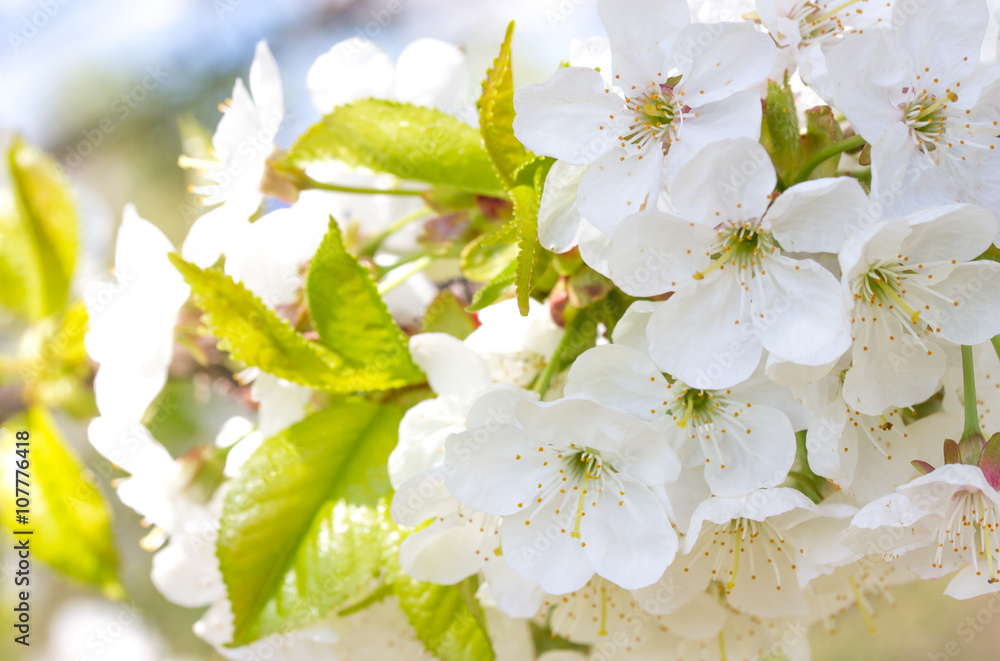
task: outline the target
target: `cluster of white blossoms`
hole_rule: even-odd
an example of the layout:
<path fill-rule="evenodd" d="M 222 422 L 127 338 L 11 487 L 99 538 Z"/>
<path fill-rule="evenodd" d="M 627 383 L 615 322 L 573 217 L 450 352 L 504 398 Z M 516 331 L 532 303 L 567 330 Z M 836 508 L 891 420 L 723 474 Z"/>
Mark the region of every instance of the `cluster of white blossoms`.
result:
<path fill-rule="evenodd" d="M 400 571 L 424 584 L 476 586 L 469 600 L 499 659 L 808 659 L 807 630 L 857 606 L 868 619 L 893 584 L 952 575 L 945 594 L 962 599 L 1000 590 L 1000 439 L 1000 334 L 1000 221 L 1000 68 L 981 60 L 995 31 L 986 0 L 760 0 L 686 4 L 685 0 L 598 0 L 607 37 L 574 43 L 568 62 L 543 83 L 514 90 L 509 130 L 537 164 L 537 252 L 552 259 L 522 300 L 521 257 L 506 277 L 468 278 L 471 247 L 515 245 L 512 238 L 481 241 L 470 229 L 508 202 L 479 192 L 468 210 L 430 199 L 426 182 L 329 155 L 291 175 L 275 165 L 273 137 L 283 115 L 280 77 L 266 44 L 258 47 L 247 90 L 239 81 L 213 140 L 214 160 L 183 159 L 183 165 L 205 168 L 211 185 L 197 189 L 216 207 L 196 221 L 182 248 L 183 257 L 204 269 L 224 258 L 225 273 L 310 337 L 303 273 L 335 218 L 350 247 L 371 269 L 427 383 L 403 415 L 387 465 Z M 156 526 L 154 581 L 169 599 L 188 606 L 212 606 L 195 630 L 229 659 L 476 658 L 425 637 L 420 620 L 385 592 L 244 646 L 232 645 L 234 615 L 214 548 L 226 491 L 262 442 L 322 407 L 326 395 L 255 366 L 238 376 L 251 390 L 258 418 L 227 421 L 212 452 L 227 458 L 214 494 L 193 498 L 191 456 L 173 461 L 142 426 L 142 414 L 168 378 L 176 317 L 190 290 L 168 261 L 169 242 L 129 208 L 119 233 L 116 267 L 127 293 L 94 317 L 86 345 L 100 367 L 95 385 L 101 416 L 90 427 L 92 443 L 133 476 L 119 485 L 120 496 Z M 307 84 L 320 114 L 371 96 L 439 111 L 470 124 L 486 116 L 469 103 L 464 55 L 449 45 L 424 39 L 406 48 L 395 65 L 376 45 L 354 40 L 337 45 L 314 64 Z M 442 289 L 457 290 L 484 281 L 493 301 L 468 318 L 472 333 L 419 332 L 424 312 Z M 522 212 L 522 175 L 510 176 L 515 222 Z M 292 204 L 252 218 L 267 196 Z M 462 250 L 443 256 L 427 247 L 455 244 Z M 282 589 L 294 592 L 294 569 Z"/>

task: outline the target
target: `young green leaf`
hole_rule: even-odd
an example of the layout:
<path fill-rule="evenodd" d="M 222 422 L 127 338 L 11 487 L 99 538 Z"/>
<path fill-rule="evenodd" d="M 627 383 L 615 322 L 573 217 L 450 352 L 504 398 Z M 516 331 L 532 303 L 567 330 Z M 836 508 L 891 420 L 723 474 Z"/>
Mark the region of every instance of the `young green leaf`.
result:
<path fill-rule="evenodd" d="M 217 553 L 234 614 L 233 646 L 244 645 L 263 636 L 303 626 L 362 593 L 379 573 L 385 518 L 372 509 L 390 489 L 385 463 L 397 440 L 397 430 L 404 410 L 394 405 L 381 405 L 355 398 L 340 400 L 264 442 L 253 454 L 227 491 L 221 520 Z"/>
<path fill-rule="evenodd" d="M 460 339 L 465 339 L 478 325 L 473 318 L 463 307 L 449 290 L 445 289 L 438 294 L 428 307 L 423 323 L 422 332 L 441 332 L 449 334 Z"/>
<path fill-rule="evenodd" d="M 511 221 L 490 234 L 482 234 L 468 243 L 462 251 L 460 258 L 460 264 L 464 277 L 473 282 L 490 282 L 508 267 L 516 259 L 518 251 L 517 240 L 517 226 Z"/>
<path fill-rule="evenodd" d="M 514 209 L 514 222 L 517 228 L 518 250 L 516 274 L 516 287 L 517 299 L 520 312 L 525 317 L 528 313 L 528 302 L 530 294 L 546 267 L 548 254 L 538 242 L 538 214 L 540 201 L 546 175 L 552 164 L 552 160 L 544 160 L 539 162 L 532 175 L 533 185 L 518 185 L 511 192 Z"/>
<path fill-rule="evenodd" d="M 0 436 L 0 496 L 6 510 L 1 522 L 8 528 L 14 523 L 13 507 L 16 498 L 24 494 L 16 492 L 18 477 L 22 480 L 20 486 L 28 492 L 29 504 L 26 523 L 10 530 L 33 530 L 30 543 L 32 554 L 65 576 L 98 588 L 108 597 L 119 598 L 125 594 L 117 578 L 117 556 L 113 542 L 111 513 L 106 501 L 63 438 L 57 424 L 44 409 L 36 408 L 6 422 Z M 26 446 L 17 447 L 15 433 L 22 430 L 29 432 L 27 451 L 20 455 L 14 453 Z M 26 470 L 20 474 L 17 462 L 25 460 Z"/>
<path fill-rule="evenodd" d="M 447 186 L 465 191 L 498 197 L 505 197 L 504 186 L 495 173 L 477 131 L 456 118 L 434 109 L 386 100 L 366 99 L 338 107 L 300 137 L 286 155 L 284 162 L 293 167 L 302 167 L 312 162 L 337 161 L 395 175 L 400 178 Z"/>
<path fill-rule="evenodd" d="M 761 141 L 771 156 L 777 173 L 781 181 L 789 185 L 803 164 L 802 141 L 793 93 L 787 83 L 781 85 L 773 81 L 768 81 L 768 90 L 764 105 L 764 110 Z"/>
<path fill-rule="evenodd" d="M 8 155 L 11 200 L 0 200 L 0 282 L 0 303 L 32 319 L 38 319 L 60 311 L 65 305 L 78 250 L 77 217 L 67 182 L 54 161 L 18 138 L 14 138 Z"/>
<path fill-rule="evenodd" d="M 396 324 L 377 291 L 376 285 L 369 273 L 344 247 L 339 229 L 335 221 L 331 218 L 328 232 L 312 261 L 307 278 L 306 289 L 312 318 L 322 341 L 345 359 L 359 377 L 367 376 L 380 389 L 405 386 L 423 380 L 423 374 L 410 357 L 407 338 Z"/>
<path fill-rule="evenodd" d="M 313 388 L 338 392 L 348 392 L 362 389 L 352 373 L 346 369 L 342 358 L 320 344 L 306 340 L 239 283 L 234 282 L 230 277 L 216 270 L 204 270 L 172 254 L 171 261 L 191 287 L 194 301 L 204 312 L 204 321 L 213 335 L 218 338 L 220 348 L 229 352 L 234 359 L 290 381 Z"/>
<path fill-rule="evenodd" d="M 473 576 L 456 585 L 435 585 L 414 580 L 399 572 L 393 582 L 394 594 L 398 597 L 401 608 L 414 628 L 417 637 L 434 656 L 442 661 L 491 661 L 495 658 L 480 607 L 474 598 Z"/>
<path fill-rule="evenodd" d="M 511 41 L 514 29 L 513 20 L 508 26 L 499 54 L 488 71 L 482 86 L 483 91 L 479 101 L 479 117 L 480 131 L 486 151 L 500 180 L 508 190 L 513 188 L 514 175 L 517 169 L 527 158 L 527 152 L 514 135 L 512 125 L 514 117 L 513 97 L 514 91 L 511 67 Z"/>
<path fill-rule="evenodd" d="M 510 287 L 515 283 L 517 264 L 516 262 L 512 262 L 483 288 L 477 291 L 474 295 L 471 304 L 465 309 L 469 312 L 476 312 L 485 308 L 500 299 Z"/>
<path fill-rule="evenodd" d="M 806 130 L 803 140 L 804 159 L 821 152 L 843 140 L 843 132 L 833 113 L 832 109 L 828 106 L 817 106 L 806 111 Z M 835 176 L 838 169 L 839 158 L 830 158 L 817 166 L 810 175 L 811 179 Z"/>

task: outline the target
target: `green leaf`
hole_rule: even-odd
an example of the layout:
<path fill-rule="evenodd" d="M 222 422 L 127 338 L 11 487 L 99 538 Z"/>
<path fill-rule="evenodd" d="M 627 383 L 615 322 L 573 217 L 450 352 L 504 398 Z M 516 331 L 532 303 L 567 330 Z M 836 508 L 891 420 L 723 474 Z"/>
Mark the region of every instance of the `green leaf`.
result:
<path fill-rule="evenodd" d="M 515 242 L 517 238 L 517 228 L 515 223 L 511 222 L 504 225 L 493 232 L 481 235 L 467 244 L 460 255 L 460 266 L 465 277 L 472 282 L 490 282 L 506 269 L 516 259 L 519 248 Z"/>
<path fill-rule="evenodd" d="M 203 270 L 171 253 L 170 259 L 192 289 L 193 300 L 204 313 L 203 319 L 211 333 L 219 339 L 219 347 L 230 353 L 233 359 L 295 383 L 313 388 L 338 392 L 348 392 L 360 389 L 358 380 L 345 368 L 342 358 L 320 344 L 306 340 L 239 283 L 234 282 L 230 277 L 216 270 Z"/>
<path fill-rule="evenodd" d="M 417 637 L 434 656 L 441 661 L 493 661 L 495 655 L 492 649 L 481 610 L 475 599 L 475 576 L 456 585 L 444 586 L 425 583 L 409 578 L 400 572 L 393 581 L 394 593 L 398 598 L 400 606 L 416 633 Z"/>
<path fill-rule="evenodd" d="M 378 573 L 385 517 L 371 510 L 390 489 L 385 463 L 397 440 L 397 432 L 403 409 L 348 397 L 312 415 L 265 442 L 252 455 L 225 495 L 217 552 L 234 614 L 234 646 L 244 645 L 263 636 L 301 627 L 361 594 Z"/>
<path fill-rule="evenodd" d="M 499 53 L 482 84 L 483 91 L 479 101 L 479 115 L 480 131 L 486 151 L 500 180 L 508 190 L 513 187 L 514 175 L 518 168 L 528 157 L 527 152 L 514 135 L 512 125 L 515 113 L 513 104 L 514 90 L 511 66 L 511 41 L 514 29 L 514 22 L 510 21 Z"/>
<path fill-rule="evenodd" d="M 768 80 L 768 89 L 764 107 L 761 143 L 765 146 L 770 155 L 781 182 L 789 183 L 802 166 L 803 161 L 802 144 L 794 96 L 786 81 L 784 86 Z"/>
<path fill-rule="evenodd" d="M 396 324 L 378 293 L 377 288 L 368 271 L 344 247 L 340 231 L 335 221 L 331 217 L 328 232 L 312 260 L 306 285 L 309 307 L 315 327 L 324 343 L 344 358 L 359 379 L 366 379 L 371 383 L 357 390 L 387 389 L 404 386 L 424 380 L 423 374 L 413 362 L 408 349 L 408 339 Z"/>
<path fill-rule="evenodd" d="M 518 250 L 515 285 L 520 313 L 525 317 L 528 313 L 528 302 L 530 294 L 547 265 L 549 253 L 539 244 L 537 239 L 539 206 L 545 179 L 552 163 L 551 161 L 540 161 L 533 173 L 533 186 L 522 185 L 516 186 L 511 192 L 514 209 L 514 222 L 517 228 Z"/>
<path fill-rule="evenodd" d="M 449 290 L 445 289 L 438 294 L 428 307 L 423 323 L 422 332 L 442 332 L 464 340 L 477 326 L 475 321 Z"/>
<path fill-rule="evenodd" d="M 465 309 L 469 312 L 476 312 L 490 305 L 500 299 L 515 281 L 517 264 L 516 262 L 512 262 L 486 286 L 478 290 L 474 295 L 471 304 Z"/>
<path fill-rule="evenodd" d="M 495 173 L 477 131 L 457 119 L 437 110 L 388 100 L 366 99 L 336 108 L 310 129 L 292 146 L 284 160 L 296 168 L 315 162 L 337 161 L 395 175 L 403 179 L 415 180 L 495 197 L 505 197 L 505 188 Z"/>
<path fill-rule="evenodd" d="M 834 145 L 843 139 L 842 129 L 834 116 L 832 109 L 828 106 L 819 106 L 806 110 L 806 130 L 803 140 L 803 161 L 816 154 Z M 811 179 L 836 176 L 839 158 L 831 158 L 818 165 L 810 175 Z"/>
<path fill-rule="evenodd" d="M 109 598 L 120 598 L 125 594 L 117 578 L 117 557 L 113 541 L 110 509 L 101 494 L 94 486 L 91 474 L 84 470 L 72 450 L 67 446 L 57 425 L 44 409 L 36 408 L 6 422 L 0 436 L 0 498 L 4 504 L 3 525 L 11 530 L 31 530 L 30 547 L 32 554 L 69 578 L 99 588 Z M 29 502 L 28 524 L 13 527 L 15 499 L 25 494 L 16 492 L 18 476 L 29 483 L 21 489 L 27 489 Z M 14 453 L 19 449 L 15 433 L 22 430 L 30 433 L 28 451 L 22 456 Z M 15 462 L 27 459 L 27 477 L 16 472 L 20 468 Z"/>
<path fill-rule="evenodd" d="M 60 311 L 65 305 L 78 250 L 77 219 L 68 184 L 57 163 L 18 138 L 14 138 L 8 156 L 9 173 L 11 181 L 10 198 L 0 201 L 0 283 L 0 303 L 32 319 L 38 319 Z"/>

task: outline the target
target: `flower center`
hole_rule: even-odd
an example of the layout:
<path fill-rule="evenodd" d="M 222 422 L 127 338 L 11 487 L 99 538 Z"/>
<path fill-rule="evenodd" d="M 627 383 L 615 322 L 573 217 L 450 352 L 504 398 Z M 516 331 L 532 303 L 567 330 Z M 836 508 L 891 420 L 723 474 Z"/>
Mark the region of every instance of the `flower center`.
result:
<path fill-rule="evenodd" d="M 847 0 L 833 7 L 826 9 L 821 5 L 814 2 L 805 2 L 799 5 L 789 13 L 789 18 L 798 22 L 802 42 L 819 42 L 826 41 L 848 30 L 843 23 L 844 16 L 840 13 L 859 2 L 864 2 L 868 0 Z M 854 10 L 858 13 L 862 13 L 862 10 Z"/>
<path fill-rule="evenodd" d="M 783 582 L 782 571 L 795 570 L 801 550 L 791 548 L 782 535 L 771 523 L 740 517 L 718 526 L 710 533 L 704 531 L 693 551 L 686 557 L 691 564 L 687 566 L 690 571 L 709 571 L 709 581 L 718 586 L 721 591 L 727 593 L 736 587 L 738 576 L 743 572 L 753 581 L 760 581 L 762 585 L 769 583 L 774 585 L 777 591 L 781 591 Z M 773 584 L 768 578 L 765 572 L 773 572 Z"/>
<path fill-rule="evenodd" d="M 626 105 L 633 118 L 627 134 L 619 137 L 623 147 L 628 143 L 640 150 L 652 141 L 664 142 L 664 149 L 675 139 L 678 128 L 675 124 L 675 118 L 678 125 L 682 120 L 682 108 L 675 99 L 672 86 L 652 84 L 644 92 L 635 97 L 626 97 Z"/>
<path fill-rule="evenodd" d="M 895 263 L 876 262 L 866 274 L 855 281 L 853 291 L 855 299 L 864 301 L 869 305 L 874 305 L 887 308 L 895 313 L 901 320 L 908 321 L 914 325 L 918 322 L 920 313 L 903 300 L 902 295 L 906 293 L 905 282 L 908 276 L 914 274 L 901 264 Z"/>
<path fill-rule="evenodd" d="M 958 97 L 954 92 L 949 92 L 940 97 L 930 94 L 925 91 L 904 106 L 904 121 L 910 127 L 912 136 L 919 146 L 926 151 L 933 151 L 940 144 L 946 144 L 949 139 L 947 135 L 948 121 L 948 103 L 957 101 Z"/>
<path fill-rule="evenodd" d="M 596 490 L 597 485 L 600 485 L 604 465 L 600 453 L 589 448 L 585 448 L 566 457 L 567 472 L 574 481 L 580 486 L 573 529 L 570 537 L 580 538 L 579 528 L 582 518 L 585 514 L 584 507 L 587 494 L 592 490 L 587 488 L 588 480 L 592 480 Z"/>
<path fill-rule="evenodd" d="M 750 269 L 752 277 L 761 266 L 763 258 L 777 250 L 778 246 L 770 233 L 763 231 L 758 221 L 746 221 L 742 224 L 732 223 L 718 231 L 720 239 L 710 250 L 710 257 L 715 259 L 710 266 L 693 274 L 694 279 L 701 280 L 709 273 L 717 268 L 723 270 L 728 263 L 740 270 Z"/>
<path fill-rule="evenodd" d="M 980 492 L 959 491 L 955 494 L 946 513 L 938 533 L 938 548 L 933 566 L 941 568 L 946 543 L 953 552 L 961 554 L 967 558 L 971 553 L 971 563 L 980 577 L 985 569 L 989 585 L 999 581 L 996 561 L 1000 556 L 1000 517 L 993 504 L 983 497 Z M 985 568 L 979 565 L 985 561 Z"/>

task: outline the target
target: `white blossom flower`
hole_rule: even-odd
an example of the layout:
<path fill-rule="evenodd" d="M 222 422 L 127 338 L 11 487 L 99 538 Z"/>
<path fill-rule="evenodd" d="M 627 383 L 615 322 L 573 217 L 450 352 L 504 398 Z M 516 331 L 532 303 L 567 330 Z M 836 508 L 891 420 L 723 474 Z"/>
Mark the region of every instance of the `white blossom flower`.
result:
<path fill-rule="evenodd" d="M 740 496 L 760 488 L 779 486 L 785 479 L 796 455 L 795 432 L 787 414 L 769 403 L 794 405 L 787 390 L 769 383 L 761 376 L 731 389 L 711 391 L 691 388 L 679 381 L 669 381 L 657 368 L 649 357 L 626 346 L 614 344 L 596 347 L 583 353 L 572 366 L 565 392 L 567 396 L 589 398 L 626 411 L 637 418 L 657 422 L 663 438 L 675 449 L 685 466 L 692 465 L 702 470 L 713 495 Z"/>
<path fill-rule="evenodd" d="M 976 71 L 988 21 L 987 4 L 982 0 L 944 0 L 915 6 L 905 3 L 894 3 L 890 30 L 865 31 L 848 37 L 828 52 L 827 63 L 832 81 L 832 100 L 861 136 L 870 142 L 874 193 L 905 197 L 928 187 L 959 195 L 955 201 L 979 202 L 998 212 L 998 195 L 987 187 L 977 194 L 977 177 L 988 176 L 998 140 L 996 128 L 1000 115 L 996 100 L 1000 94 L 1000 84 L 995 71 Z M 919 177 L 919 172 L 932 168 L 933 176 Z M 979 163 L 982 155 L 989 154 L 988 162 Z"/>
<path fill-rule="evenodd" d="M 554 594 L 571 592 L 583 586 L 595 573 L 625 588 L 642 587 L 656 580 L 673 557 L 677 542 L 665 511 L 651 489 L 677 478 L 680 466 L 675 454 L 657 438 L 654 428 L 625 414 L 584 400 L 564 399 L 553 402 L 519 402 L 514 409 L 516 419 L 510 423 L 468 428 L 446 440 L 445 462 L 454 467 L 445 480 L 448 491 L 465 506 L 503 518 L 501 546 L 505 559 L 516 572 Z"/>
<path fill-rule="evenodd" d="M 827 478 L 846 493 L 864 502 L 883 496 L 918 475 L 910 462 L 925 457 L 930 452 L 937 452 L 951 422 L 951 417 L 941 413 L 931 415 L 910 424 L 905 422 L 898 408 L 890 408 L 878 415 L 864 413 L 851 407 L 843 398 L 842 369 L 807 386 L 793 389 L 810 411 L 806 441 L 810 469 L 818 475 Z"/>
<path fill-rule="evenodd" d="M 836 536 L 843 531 L 856 508 L 842 504 L 815 504 L 800 492 L 789 488 L 759 490 L 738 498 L 711 497 L 700 504 L 683 539 L 683 550 L 658 583 L 635 593 L 640 603 L 663 586 L 670 590 L 669 596 L 659 601 L 659 612 L 670 613 L 684 606 L 711 585 L 720 585 L 728 604 L 741 612 L 761 617 L 775 617 L 807 614 L 808 606 L 803 587 L 826 568 L 844 565 L 860 557 L 837 543 Z"/>
<path fill-rule="evenodd" d="M 822 179 L 793 186 L 772 201 L 776 175 L 765 148 L 749 139 L 722 141 L 705 148 L 682 172 L 670 191 L 679 213 L 647 211 L 626 218 L 612 237 L 611 269 L 613 280 L 626 292 L 640 297 L 675 292 L 652 316 L 648 328 L 652 357 L 660 368 L 695 388 L 725 388 L 746 380 L 759 365 L 764 349 L 793 363 L 815 366 L 835 361 L 850 345 L 849 323 L 835 276 L 814 260 L 791 257 L 788 252 L 837 252 L 850 230 L 851 224 L 867 203 L 860 185 L 850 178 Z"/>
<path fill-rule="evenodd" d="M 938 388 L 946 366 L 945 354 L 938 340 L 970 345 L 982 343 L 1000 332 L 1000 264 L 988 261 L 971 261 L 988 247 L 997 231 L 997 219 L 985 209 L 969 205 L 947 205 L 879 224 L 848 241 L 839 255 L 844 291 L 853 298 L 852 320 L 853 362 L 844 379 L 843 396 L 849 406 L 860 412 L 879 416 L 888 408 L 914 405 L 929 398 Z"/>
<path fill-rule="evenodd" d="M 948 585 L 945 594 L 964 599 L 1000 590 L 1000 494 L 996 492 L 997 478 L 995 469 L 988 477 L 978 465 L 947 464 L 900 487 L 893 493 L 871 502 L 859 511 L 842 538 L 844 544 L 862 553 L 882 555 L 887 559 L 903 566 L 924 579 L 938 578 L 958 569 L 962 569 Z"/>
<path fill-rule="evenodd" d="M 257 44 L 249 76 L 249 92 L 241 79 L 237 79 L 231 100 L 220 107 L 223 114 L 212 140 L 214 161 L 207 163 L 185 158 L 181 158 L 182 165 L 198 168 L 211 183 L 193 188 L 193 192 L 200 194 L 206 206 L 219 205 L 196 220 L 189 232 L 182 248 L 183 257 L 203 268 L 213 265 L 223 253 L 227 253 L 239 235 L 249 227 L 249 219 L 260 206 L 264 198 L 259 186 L 265 174 L 266 162 L 274 150 L 274 138 L 284 119 L 284 101 L 279 69 L 265 41 Z"/>
<path fill-rule="evenodd" d="M 84 297 L 87 302 L 90 327 L 85 338 L 88 354 L 100 364 L 94 385 L 98 408 L 102 415 L 139 420 L 166 382 L 167 372 L 173 356 L 173 334 L 177 313 L 189 296 L 189 288 L 166 257 L 174 250 L 169 241 L 155 226 L 138 216 L 134 206 L 126 205 L 116 244 L 114 282 L 94 282 L 87 286 Z"/>
<path fill-rule="evenodd" d="M 551 156 L 572 165 L 590 165 L 580 184 L 579 212 L 607 235 L 624 216 L 644 208 L 657 199 L 663 178 L 672 181 L 687 161 L 706 145 L 720 139 L 741 136 L 759 138 L 760 96 L 748 89 L 764 81 L 775 58 L 773 41 L 755 30 L 752 23 L 691 24 L 688 6 L 680 0 L 645 0 L 624 5 L 602 0 L 597 6 L 609 34 L 614 78 L 609 85 L 596 70 L 582 67 L 561 68 L 544 84 L 522 88 L 515 95 L 514 131 L 520 141 L 537 154 Z M 680 79 L 670 77 L 676 69 Z"/>
<path fill-rule="evenodd" d="M 871 32 L 873 28 L 889 27 L 892 3 L 876 0 L 853 0 L 847 3 L 836 0 L 756 0 L 756 12 L 782 52 L 789 52 L 804 81 L 824 98 L 830 98 L 831 83 L 825 60 L 825 51 L 843 39 L 848 34 Z"/>

